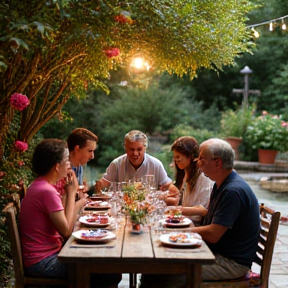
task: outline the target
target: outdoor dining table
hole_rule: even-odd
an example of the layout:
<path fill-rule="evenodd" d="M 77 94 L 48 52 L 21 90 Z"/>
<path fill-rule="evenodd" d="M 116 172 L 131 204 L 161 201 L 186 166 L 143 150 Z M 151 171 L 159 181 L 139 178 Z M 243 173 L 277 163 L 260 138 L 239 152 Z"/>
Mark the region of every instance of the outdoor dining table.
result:
<path fill-rule="evenodd" d="M 210 264 L 214 263 L 215 257 L 203 240 L 201 246 L 185 248 L 177 247 L 163 246 L 159 240 L 160 233 L 171 231 L 171 229 L 156 231 L 148 227 L 143 227 L 141 233 L 137 234 L 131 233 L 131 224 L 122 218 L 122 223 L 115 232 L 117 238 L 106 244 L 85 245 L 76 243 L 73 235 L 69 238 L 58 255 L 59 259 L 70 266 L 70 274 L 69 276 L 71 287 L 84 288 L 90 287 L 90 273 L 131 273 L 164 274 L 187 274 L 187 287 L 201 287 L 201 270 L 203 264 Z"/>

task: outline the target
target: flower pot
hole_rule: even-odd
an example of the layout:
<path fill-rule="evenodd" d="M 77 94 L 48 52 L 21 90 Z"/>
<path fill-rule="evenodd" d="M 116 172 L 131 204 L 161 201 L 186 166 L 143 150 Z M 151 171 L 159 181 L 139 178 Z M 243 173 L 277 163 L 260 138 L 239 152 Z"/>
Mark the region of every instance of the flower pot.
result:
<path fill-rule="evenodd" d="M 278 152 L 277 150 L 262 149 L 258 149 L 258 159 L 259 163 L 264 164 L 274 164 L 276 156 Z"/>
<path fill-rule="evenodd" d="M 239 160 L 240 157 L 238 156 L 240 155 L 239 151 L 239 147 L 242 142 L 242 138 L 240 137 L 227 137 L 225 140 L 229 143 L 234 151 L 235 155 L 235 160 Z"/>

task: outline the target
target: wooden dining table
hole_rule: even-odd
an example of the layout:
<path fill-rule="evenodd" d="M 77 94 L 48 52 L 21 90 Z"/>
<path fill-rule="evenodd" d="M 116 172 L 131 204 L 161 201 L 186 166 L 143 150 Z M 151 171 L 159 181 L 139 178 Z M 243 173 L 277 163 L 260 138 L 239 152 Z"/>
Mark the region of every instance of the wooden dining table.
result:
<path fill-rule="evenodd" d="M 127 220 L 123 219 L 114 232 L 117 238 L 106 244 L 80 244 L 76 242 L 73 235 L 69 238 L 59 253 L 58 258 L 69 265 L 70 276 L 69 276 L 71 287 L 84 288 L 90 287 L 90 273 L 126 273 L 165 274 L 187 274 L 187 287 L 192 288 L 201 288 L 201 272 L 203 264 L 212 264 L 215 260 L 214 255 L 203 240 L 201 246 L 191 247 L 165 246 L 160 242 L 159 238 L 161 234 L 177 230 L 163 227 L 161 230 L 155 230 L 147 226 L 143 227 L 141 233 L 137 234 L 131 233 L 131 225 Z"/>

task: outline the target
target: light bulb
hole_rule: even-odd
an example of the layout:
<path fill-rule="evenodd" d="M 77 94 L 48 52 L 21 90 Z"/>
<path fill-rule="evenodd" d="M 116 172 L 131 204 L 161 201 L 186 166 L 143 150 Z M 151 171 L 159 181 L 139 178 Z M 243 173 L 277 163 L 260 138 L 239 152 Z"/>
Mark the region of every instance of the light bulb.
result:
<path fill-rule="evenodd" d="M 254 34 L 255 39 L 256 38 L 259 38 L 260 35 L 258 31 L 253 28 L 252 29 L 252 30 Z"/>
<path fill-rule="evenodd" d="M 284 19 L 282 19 L 282 30 L 286 30 L 286 25 L 284 21 Z"/>
<path fill-rule="evenodd" d="M 273 22 L 270 22 L 269 27 L 269 31 L 273 31 Z"/>

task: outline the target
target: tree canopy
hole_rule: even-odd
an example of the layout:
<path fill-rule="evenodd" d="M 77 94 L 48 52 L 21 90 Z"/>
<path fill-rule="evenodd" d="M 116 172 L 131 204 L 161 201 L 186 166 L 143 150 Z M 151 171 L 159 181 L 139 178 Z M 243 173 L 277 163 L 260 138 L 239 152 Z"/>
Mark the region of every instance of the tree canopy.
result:
<path fill-rule="evenodd" d="M 10 122 L 13 118 L 14 113 L 9 104 L 11 93 L 21 93 L 27 95 L 31 104 L 21 113 L 21 125 L 18 136 L 20 140 L 28 142 L 43 125 L 59 112 L 70 96 L 84 97 L 88 86 L 106 89 L 103 80 L 109 76 L 109 71 L 119 65 L 126 65 L 133 56 L 141 55 L 159 72 L 165 71 L 179 75 L 187 72 L 192 79 L 200 66 L 211 69 L 222 69 L 223 65 L 230 65 L 239 54 L 249 50 L 251 46 L 249 32 L 245 27 L 246 15 L 254 6 L 246 0 L 215 0 L 195 1 L 150 0 L 132 1 L 48 0 L 5 0 L 0 3 L 0 89 L 1 93 L 0 106 L 0 140 L 4 139 Z"/>

